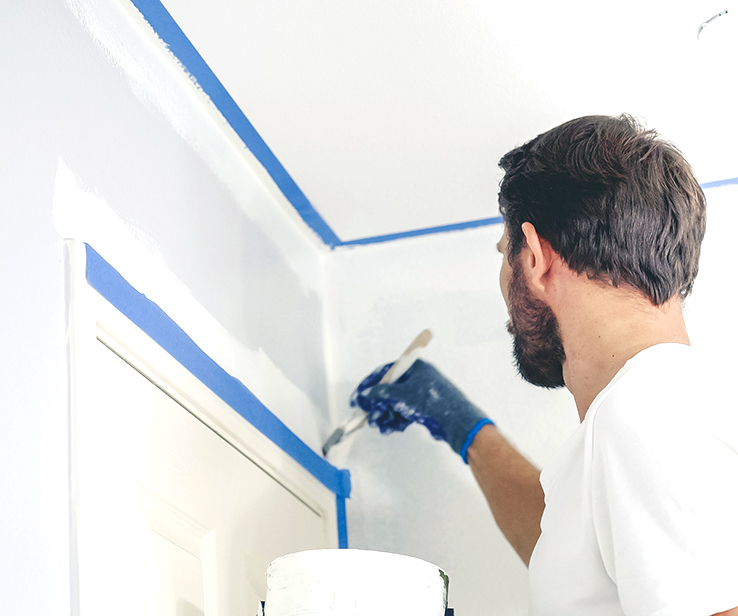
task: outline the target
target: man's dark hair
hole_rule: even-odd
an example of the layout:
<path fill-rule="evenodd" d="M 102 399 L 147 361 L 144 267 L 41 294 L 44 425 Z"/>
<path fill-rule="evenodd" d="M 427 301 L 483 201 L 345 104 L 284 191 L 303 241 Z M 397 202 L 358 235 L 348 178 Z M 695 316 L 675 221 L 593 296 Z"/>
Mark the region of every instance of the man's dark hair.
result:
<path fill-rule="evenodd" d="M 641 291 L 657 306 L 677 295 L 684 299 L 690 292 L 697 274 L 700 249 L 705 229 L 705 197 L 689 165 L 675 146 L 661 139 L 655 131 L 645 129 L 628 115 L 618 117 L 587 116 L 564 123 L 506 154 L 499 163 L 505 174 L 500 186 L 499 204 L 509 232 L 509 258 L 515 258 L 526 244 L 521 225 L 528 221 L 574 271 L 618 285 L 629 285 Z"/>

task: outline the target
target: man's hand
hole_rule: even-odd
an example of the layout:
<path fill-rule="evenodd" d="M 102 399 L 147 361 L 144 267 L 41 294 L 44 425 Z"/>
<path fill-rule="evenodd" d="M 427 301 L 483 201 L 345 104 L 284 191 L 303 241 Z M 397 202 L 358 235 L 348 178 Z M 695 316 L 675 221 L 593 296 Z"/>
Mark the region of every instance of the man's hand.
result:
<path fill-rule="evenodd" d="M 445 440 L 467 463 L 467 452 L 476 435 L 484 425 L 493 424 L 490 419 L 432 365 L 419 359 L 394 383 L 380 384 L 382 378 L 393 364 L 380 368 L 362 382 L 352 396 L 351 405 L 361 407 L 367 414 L 368 422 L 383 433 L 402 431 L 413 422 L 424 425 L 436 439 Z"/>

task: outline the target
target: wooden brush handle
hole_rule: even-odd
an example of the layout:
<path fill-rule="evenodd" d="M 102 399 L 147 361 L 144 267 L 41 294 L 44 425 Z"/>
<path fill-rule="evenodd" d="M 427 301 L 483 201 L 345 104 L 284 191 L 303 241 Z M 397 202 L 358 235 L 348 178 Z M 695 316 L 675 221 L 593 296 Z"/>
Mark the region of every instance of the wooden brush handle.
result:
<path fill-rule="evenodd" d="M 381 380 L 380 384 L 390 383 L 397 378 L 399 378 L 409 366 L 402 367 L 402 360 L 418 349 L 423 348 L 430 342 L 433 337 L 432 333 L 428 328 L 419 333 L 388 371 Z M 404 369 L 398 373 L 398 372 L 401 367 Z"/>

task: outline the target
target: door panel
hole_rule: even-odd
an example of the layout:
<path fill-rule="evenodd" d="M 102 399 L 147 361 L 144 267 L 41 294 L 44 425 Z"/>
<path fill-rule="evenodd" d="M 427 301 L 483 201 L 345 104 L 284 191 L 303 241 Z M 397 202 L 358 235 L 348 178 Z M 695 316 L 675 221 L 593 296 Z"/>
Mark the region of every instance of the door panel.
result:
<path fill-rule="evenodd" d="M 268 562 L 281 555 L 307 549 L 332 547 L 334 532 L 327 529 L 324 513 L 274 478 L 187 409 L 178 395 L 179 402 L 99 341 L 92 345 L 83 377 L 85 402 L 77 408 L 75 425 L 76 511 L 78 542 L 80 609 L 82 616 L 104 614 L 159 614 L 169 616 L 253 615 L 265 594 L 265 573 Z"/>

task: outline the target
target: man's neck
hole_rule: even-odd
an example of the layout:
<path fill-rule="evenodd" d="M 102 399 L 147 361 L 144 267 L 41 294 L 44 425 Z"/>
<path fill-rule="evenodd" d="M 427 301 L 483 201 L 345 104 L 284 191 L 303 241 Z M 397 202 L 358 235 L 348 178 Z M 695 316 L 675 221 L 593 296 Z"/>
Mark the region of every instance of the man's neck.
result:
<path fill-rule="evenodd" d="M 683 317 L 679 297 L 673 298 L 661 306 L 656 306 L 633 289 L 619 288 L 588 280 L 584 284 L 576 286 L 566 299 L 568 306 L 560 311 L 559 323 L 566 356 L 564 367 L 564 376 L 567 387 L 574 396 L 581 421 L 597 395 L 602 391 L 629 359 L 645 349 L 660 343 L 677 343 L 689 345 L 689 339 Z"/>

